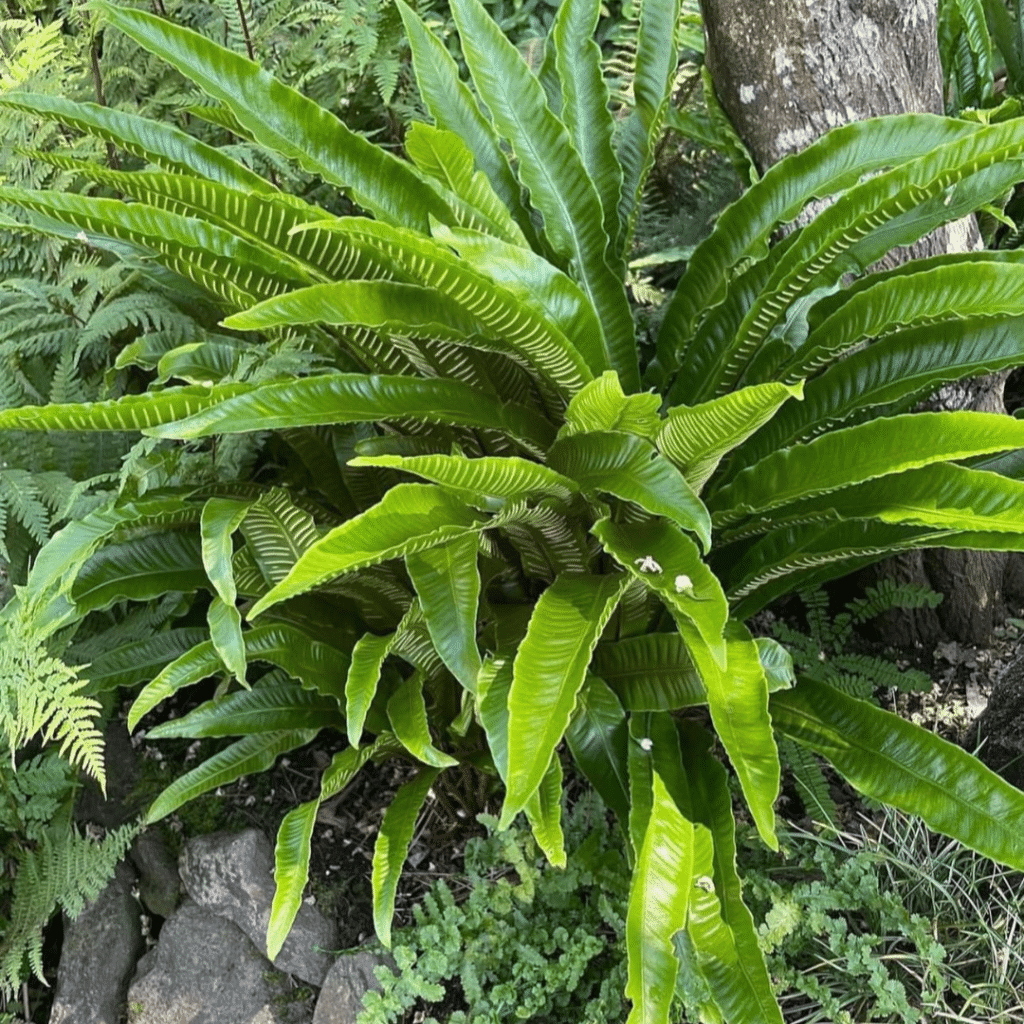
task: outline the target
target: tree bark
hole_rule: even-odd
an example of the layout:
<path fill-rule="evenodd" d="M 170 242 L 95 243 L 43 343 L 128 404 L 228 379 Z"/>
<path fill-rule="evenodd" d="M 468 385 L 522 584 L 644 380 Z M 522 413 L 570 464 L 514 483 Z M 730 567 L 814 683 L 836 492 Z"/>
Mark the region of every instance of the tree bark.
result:
<path fill-rule="evenodd" d="M 943 113 L 942 78 L 936 35 L 937 0 L 701 0 L 707 35 L 707 62 L 719 100 L 762 171 L 839 124 L 881 115 L 910 112 Z M 927 609 L 887 616 L 882 626 L 887 641 L 903 646 L 935 642 L 942 630 L 962 642 L 987 643 L 1003 614 L 1001 587 L 1008 558 L 1003 554 L 940 550 L 899 556 L 884 572 L 900 580 L 928 583 L 946 595 L 937 612 Z M 973 216 L 939 229 L 915 245 L 888 255 L 880 264 L 889 267 L 910 258 L 967 250 L 980 245 Z M 930 404 L 931 408 L 1003 411 L 1002 390 L 1006 373 L 943 389 Z"/>

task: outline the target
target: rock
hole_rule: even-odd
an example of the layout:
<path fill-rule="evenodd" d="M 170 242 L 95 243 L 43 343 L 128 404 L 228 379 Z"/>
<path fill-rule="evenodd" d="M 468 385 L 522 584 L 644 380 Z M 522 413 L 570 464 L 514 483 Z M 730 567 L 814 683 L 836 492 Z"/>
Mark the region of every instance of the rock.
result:
<path fill-rule="evenodd" d="M 1007 668 L 993 688 L 986 708 L 967 732 L 964 745 L 970 750 L 985 741 L 978 754 L 983 762 L 1018 788 L 1024 788 L 1024 657 L 1018 657 Z"/>
<path fill-rule="evenodd" d="M 295 1014 L 293 1005 L 284 1006 L 281 998 L 288 978 L 278 973 L 234 923 L 187 900 L 164 924 L 151 966 L 132 983 L 127 999 L 129 1024 L 296 1024 L 309 1022 L 308 1013 Z"/>
<path fill-rule="evenodd" d="M 182 886 L 176 861 L 158 829 L 150 828 L 136 836 L 129 855 L 138 873 L 140 898 L 145 907 L 153 914 L 165 918 L 170 917 L 176 909 L 180 899 Z"/>
<path fill-rule="evenodd" d="M 139 905 L 131 894 L 135 876 L 125 864 L 118 864 L 114 877 L 94 901 L 87 905 L 74 921 L 66 920 L 56 988 L 49 1024 L 118 1024 L 123 1010 L 130 977 L 143 948 Z"/>
<path fill-rule="evenodd" d="M 178 868 L 186 891 L 197 904 L 234 922 L 265 955 L 266 935 L 275 890 L 273 847 L 261 831 L 250 829 L 236 834 L 216 833 L 189 840 L 182 852 Z M 331 950 L 337 947 L 337 928 L 313 907 L 304 903 L 300 907 L 294 926 L 273 966 L 318 987 L 322 986 L 333 961 L 329 955 L 318 950 Z"/>
<path fill-rule="evenodd" d="M 365 993 L 371 990 L 380 991 L 382 986 L 374 974 L 374 967 L 385 966 L 394 969 L 394 960 L 388 955 L 362 949 L 340 955 L 335 961 L 323 984 L 313 1018 L 313 1024 L 355 1024 L 356 1018 L 363 1008 L 362 1000 Z"/>

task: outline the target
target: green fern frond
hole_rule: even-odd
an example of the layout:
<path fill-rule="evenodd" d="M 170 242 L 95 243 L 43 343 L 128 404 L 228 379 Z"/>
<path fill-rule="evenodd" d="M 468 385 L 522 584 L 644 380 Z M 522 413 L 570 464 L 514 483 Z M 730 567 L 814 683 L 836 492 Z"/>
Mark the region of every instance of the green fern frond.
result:
<path fill-rule="evenodd" d="M 25 960 L 37 979 L 44 980 L 42 960 L 42 929 L 59 907 L 74 919 L 88 902 L 99 895 L 140 829 L 138 823 L 129 823 L 97 842 L 80 834 L 74 828 L 56 837 L 46 832 L 33 848 L 25 847 L 15 853 L 16 869 L 13 887 L 10 921 L 0 946 L 0 993 L 9 997 L 23 980 Z"/>
<path fill-rule="evenodd" d="M 78 671 L 50 653 L 41 634 L 31 623 L 30 611 L 20 607 L 17 612 L 0 623 L 0 733 L 11 750 L 17 750 L 37 736 L 43 743 L 55 742 L 62 757 L 91 775 L 104 788 L 103 737 L 96 724 L 101 710 L 99 702 L 82 694 L 88 683 L 79 677 Z"/>
<path fill-rule="evenodd" d="M 943 600 L 943 595 L 924 585 L 909 583 L 898 584 L 890 579 L 882 579 L 876 585 L 866 588 L 865 597 L 851 601 L 848 606 L 855 622 L 860 624 L 894 608 L 908 609 L 935 608 Z"/>
<path fill-rule="evenodd" d="M 778 743 L 780 755 L 791 772 L 799 794 L 808 815 L 814 820 L 828 827 L 834 827 L 838 820 L 838 810 L 831 796 L 828 784 L 816 755 L 808 749 L 799 745 L 789 738 L 780 737 Z"/>

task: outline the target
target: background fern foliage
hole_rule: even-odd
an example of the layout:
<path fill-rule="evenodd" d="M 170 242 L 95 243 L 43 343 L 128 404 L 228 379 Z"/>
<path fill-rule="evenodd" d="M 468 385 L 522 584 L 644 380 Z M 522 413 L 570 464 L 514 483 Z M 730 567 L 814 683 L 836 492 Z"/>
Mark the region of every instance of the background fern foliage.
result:
<path fill-rule="evenodd" d="M 232 737 L 232 743 L 170 785 L 149 810 L 149 821 L 334 729 L 349 741 L 323 773 L 320 797 L 292 809 L 278 832 L 270 956 L 280 948 L 302 900 L 317 809 L 370 760 L 397 755 L 418 767 L 385 814 L 372 863 L 376 928 L 387 945 L 402 862 L 427 794 L 472 770 L 503 784 L 502 828 L 523 812 L 551 864 L 567 863 L 559 813 L 563 755 L 572 757 L 617 817 L 628 843 L 632 877 L 625 931 L 630 1023 L 667 1021 L 679 971 L 694 984 L 708 1020 L 781 1021 L 736 871 L 734 821 L 724 752 L 763 842 L 775 849 L 780 737 L 826 756 L 855 786 L 1002 862 L 1023 867 L 1024 796 L 951 744 L 794 667 L 779 643 L 751 635 L 743 620 L 773 600 L 897 551 L 926 545 L 1024 548 L 1024 487 L 1004 453 L 1024 446 L 1024 422 L 989 414 L 910 412 L 940 383 L 1020 364 L 1024 263 L 1016 253 L 979 252 L 870 271 L 886 251 L 995 200 L 1024 178 L 1024 127 L 911 115 L 848 125 L 777 165 L 727 209 L 692 255 L 654 338 L 638 328 L 625 286 L 633 233 L 674 79 L 682 21 L 675 0 L 647 0 L 640 9 L 630 105 L 613 118 L 595 34 L 600 8 L 590 0 L 564 0 L 532 68 L 476 0 L 451 4 L 470 81 L 417 14 L 398 0 L 422 101 L 432 120 L 409 127 L 402 157 L 375 145 L 246 57 L 144 12 L 97 3 L 108 33 L 117 28 L 204 90 L 210 117 L 344 195 L 366 215 L 340 216 L 291 194 L 221 149 L 160 121 L 31 93 L 6 94 L 3 104 L 96 136 L 129 155 L 121 167 L 67 162 L 103 196 L 4 187 L 0 198 L 27 213 L 33 228 L 162 267 L 218 305 L 222 329 L 166 350 L 147 391 L 99 401 L 38 404 L 0 411 L 2 429 L 144 433 L 119 496 L 71 522 L 41 552 L 6 616 L 27 615 L 43 638 L 172 594 L 193 595 L 187 622 L 164 610 L 166 628 L 99 651 L 82 673 L 96 687 L 136 686 L 131 726 L 183 687 L 220 675 L 217 695 L 149 736 Z M 776 230 L 825 195 L 836 202 L 774 245 Z M 195 460 L 218 468 L 197 482 Z"/>

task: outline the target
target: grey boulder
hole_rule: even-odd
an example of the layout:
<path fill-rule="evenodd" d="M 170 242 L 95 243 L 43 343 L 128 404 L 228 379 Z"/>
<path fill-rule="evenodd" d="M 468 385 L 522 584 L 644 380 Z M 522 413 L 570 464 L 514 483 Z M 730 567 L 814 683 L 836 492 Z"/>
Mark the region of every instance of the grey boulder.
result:
<path fill-rule="evenodd" d="M 229 920 L 188 901 L 163 926 L 155 953 L 147 954 L 128 993 L 128 1024 L 297 1024 L 310 1019 L 302 1007 L 286 1004 L 288 978 L 278 973 L 241 930 Z"/>
<path fill-rule="evenodd" d="M 260 830 L 250 829 L 239 833 L 216 833 L 191 839 L 183 849 L 179 863 L 181 879 L 189 896 L 199 905 L 230 920 L 242 930 L 262 953 L 266 953 L 266 935 L 275 891 L 273 847 Z M 337 947 L 337 928 L 313 907 L 303 902 L 290 933 L 274 963 L 275 967 L 317 987 L 322 986 L 333 961 L 323 950 L 331 950 Z"/>
<path fill-rule="evenodd" d="M 374 973 L 374 969 L 380 965 L 394 969 L 394 962 L 387 954 L 383 955 L 367 950 L 358 950 L 353 952 L 341 954 L 334 962 L 320 992 L 313 1019 L 313 1024 L 355 1024 L 357 1016 L 363 1009 L 363 997 L 368 991 L 381 989 L 381 985 Z"/>
<path fill-rule="evenodd" d="M 139 904 L 131 894 L 134 876 L 124 864 L 118 864 L 114 877 L 94 901 L 87 905 L 75 920 L 66 922 L 57 983 L 49 1020 L 51 1024 L 119 1024 L 130 977 L 143 947 Z"/>
<path fill-rule="evenodd" d="M 179 902 L 182 888 L 176 860 L 157 828 L 148 828 L 136 837 L 129 855 L 138 873 L 140 897 L 146 908 L 153 914 L 167 919 L 173 914 Z"/>

